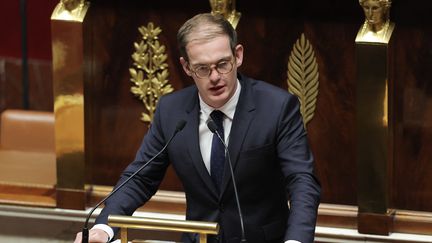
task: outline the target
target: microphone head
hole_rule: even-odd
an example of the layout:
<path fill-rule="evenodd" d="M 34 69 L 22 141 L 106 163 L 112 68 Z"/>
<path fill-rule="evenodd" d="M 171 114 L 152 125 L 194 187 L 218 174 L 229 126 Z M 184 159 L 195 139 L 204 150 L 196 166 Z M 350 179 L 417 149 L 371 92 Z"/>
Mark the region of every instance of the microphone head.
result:
<path fill-rule="evenodd" d="M 216 124 L 213 120 L 214 119 L 210 119 L 207 121 L 207 125 L 209 129 L 212 133 L 216 133 L 217 129 L 217 125 Z"/>
<path fill-rule="evenodd" d="M 176 132 L 178 132 L 182 130 L 185 126 L 187 122 L 185 120 L 181 120 L 177 123 L 176 128 Z"/>

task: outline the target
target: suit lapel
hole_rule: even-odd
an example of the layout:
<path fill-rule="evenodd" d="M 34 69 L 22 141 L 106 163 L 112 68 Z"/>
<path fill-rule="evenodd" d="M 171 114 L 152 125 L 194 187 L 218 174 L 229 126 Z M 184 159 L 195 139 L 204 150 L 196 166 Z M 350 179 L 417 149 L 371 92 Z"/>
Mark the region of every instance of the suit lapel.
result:
<path fill-rule="evenodd" d="M 251 84 L 252 80 L 241 76 L 238 76 L 242 87 L 239 100 L 236 109 L 229 137 L 229 143 L 228 148 L 234 172 L 236 167 L 243 142 L 249 129 L 250 123 L 253 119 L 254 115 L 255 105 L 253 99 L 252 88 Z M 221 197 L 225 190 L 227 185 L 231 178 L 231 174 L 228 163 L 225 164 L 224 177 L 221 189 Z"/>
<path fill-rule="evenodd" d="M 187 126 L 186 134 L 190 134 L 187 136 L 190 138 L 189 141 L 184 141 L 188 143 L 188 151 L 190 155 L 192 161 L 199 175 L 214 196 L 218 197 L 217 190 L 205 165 L 203 161 L 202 156 L 200 149 L 199 138 L 199 117 L 200 111 L 198 95 L 197 90 L 196 91 L 192 98 L 190 103 L 186 109 L 186 111 L 188 114 L 188 119 L 187 123 L 192 125 Z"/>

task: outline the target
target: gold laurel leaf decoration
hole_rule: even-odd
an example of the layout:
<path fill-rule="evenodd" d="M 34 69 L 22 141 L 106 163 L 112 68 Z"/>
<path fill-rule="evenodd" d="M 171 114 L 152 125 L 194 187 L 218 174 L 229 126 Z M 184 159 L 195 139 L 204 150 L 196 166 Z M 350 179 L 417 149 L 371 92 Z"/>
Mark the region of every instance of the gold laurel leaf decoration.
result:
<path fill-rule="evenodd" d="M 315 110 L 318 93 L 318 88 L 319 84 L 318 77 L 319 77 L 318 66 L 313 49 L 303 32 L 301 36 L 294 45 L 289 58 L 287 75 L 288 77 L 288 91 L 298 97 L 300 101 L 300 111 L 304 121 L 305 129 L 308 122 L 313 118 Z"/>
<path fill-rule="evenodd" d="M 131 76 L 130 80 L 134 85 L 130 90 L 134 95 L 140 99 L 143 103 L 147 113 L 143 112 L 141 118 L 142 121 L 150 123 L 153 119 L 154 114 L 158 100 L 161 96 L 171 92 L 175 89 L 169 84 L 168 76 L 169 76 L 167 60 L 167 56 L 165 53 L 166 47 L 159 42 L 158 35 L 163 31 L 158 27 L 155 28 L 153 23 L 151 21 L 146 27 L 144 26 L 139 27 L 138 29 L 142 36 L 142 38 L 139 42 L 135 42 L 134 45 L 135 52 L 131 56 L 133 63 L 133 67 L 129 69 L 130 76 Z"/>

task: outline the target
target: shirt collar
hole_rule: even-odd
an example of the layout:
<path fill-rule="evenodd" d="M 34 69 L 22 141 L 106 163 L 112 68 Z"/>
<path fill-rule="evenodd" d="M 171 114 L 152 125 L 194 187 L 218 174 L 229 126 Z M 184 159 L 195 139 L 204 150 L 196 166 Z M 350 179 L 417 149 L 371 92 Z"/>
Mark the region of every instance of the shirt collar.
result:
<path fill-rule="evenodd" d="M 238 79 L 237 80 L 237 85 L 235 92 L 231 98 L 221 107 L 216 110 L 218 110 L 222 111 L 230 120 L 233 120 L 237 103 L 238 103 L 239 98 L 241 89 L 241 85 Z M 201 112 L 205 115 L 206 119 L 207 119 L 210 114 L 215 108 L 212 107 L 205 103 L 200 95 L 199 94 L 199 99 Z"/>

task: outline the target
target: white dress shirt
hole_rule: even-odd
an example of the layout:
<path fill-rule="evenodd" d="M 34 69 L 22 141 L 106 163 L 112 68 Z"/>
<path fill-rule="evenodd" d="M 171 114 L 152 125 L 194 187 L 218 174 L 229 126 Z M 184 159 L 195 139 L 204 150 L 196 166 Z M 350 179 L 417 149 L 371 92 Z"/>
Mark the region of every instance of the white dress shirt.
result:
<path fill-rule="evenodd" d="M 212 143 L 213 134 L 207 126 L 207 122 L 210 118 L 210 114 L 216 109 L 206 104 L 199 95 L 200 108 L 199 127 L 199 138 L 200 148 L 203 160 L 206 167 L 209 173 L 211 174 L 210 167 L 210 162 Z M 237 87 L 234 94 L 227 103 L 217 109 L 218 110 L 224 113 L 223 123 L 224 131 L 224 141 L 227 146 L 229 142 L 229 136 L 234 115 L 236 107 L 240 94 L 241 86 L 239 81 L 237 79 Z"/>

